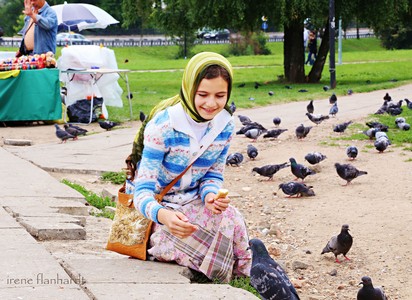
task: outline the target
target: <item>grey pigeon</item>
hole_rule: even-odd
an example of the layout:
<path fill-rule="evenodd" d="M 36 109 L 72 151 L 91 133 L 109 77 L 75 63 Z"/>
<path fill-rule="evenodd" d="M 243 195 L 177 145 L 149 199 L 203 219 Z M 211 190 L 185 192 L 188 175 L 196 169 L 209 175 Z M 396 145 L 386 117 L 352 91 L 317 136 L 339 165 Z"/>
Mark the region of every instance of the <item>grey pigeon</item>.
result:
<path fill-rule="evenodd" d="M 322 251 L 321 254 L 323 254 L 331 252 L 333 253 L 335 257 L 335 262 L 340 263 L 339 259 L 336 257 L 341 254 L 345 257 L 346 260 L 350 260 L 346 255 L 349 251 L 351 248 L 353 243 L 353 239 L 351 235 L 349 233 L 349 225 L 345 224 L 341 226 L 341 232 L 337 235 L 332 237 L 328 242 Z"/>
<path fill-rule="evenodd" d="M 388 299 L 385 294 L 382 288 L 381 287 L 377 287 L 375 288 L 372 283 L 372 279 L 368 276 L 363 276 L 360 283 L 358 283 L 363 285 L 361 289 L 360 288 L 357 294 L 357 300 L 386 300 Z"/>
<path fill-rule="evenodd" d="M 103 129 L 105 129 L 107 131 L 111 130 L 114 127 L 119 125 L 120 123 L 115 122 L 106 120 L 104 121 L 102 121 L 98 122 L 100 127 Z"/>
<path fill-rule="evenodd" d="M 398 124 L 403 123 L 407 122 L 406 121 L 405 118 L 401 117 L 399 117 L 395 119 L 395 123 L 398 127 Z"/>
<path fill-rule="evenodd" d="M 289 159 L 289 160 L 291 164 L 291 170 L 292 174 L 299 178 L 303 181 L 307 176 L 316 174 L 317 173 L 313 170 L 301 164 L 297 163 L 295 159 L 293 157 Z"/>
<path fill-rule="evenodd" d="M 315 194 L 313 190 L 313 186 L 307 186 L 306 184 L 299 182 L 293 181 L 288 182 L 279 184 L 279 189 L 282 189 L 283 193 L 284 193 L 289 196 L 287 197 L 292 197 L 296 195 L 296 197 L 307 196 L 315 196 Z"/>
<path fill-rule="evenodd" d="M 146 120 L 146 116 L 143 111 L 140 111 L 139 115 L 139 119 L 142 123 Z"/>
<path fill-rule="evenodd" d="M 256 82 L 254 84 L 255 89 L 257 89 L 262 85 L 260 83 Z"/>
<path fill-rule="evenodd" d="M 72 124 L 67 124 L 70 126 L 68 127 L 72 127 L 76 129 L 79 133 L 79 135 L 87 135 L 85 134 L 89 131 L 83 128 Z"/>
<path fill-rule="evenodd" d="M 254 146 L 252 144 L 248 144 L 250 145 L 247 145 L 247 154 L 249 158 L 253 160 L 257 157 L 258 153 L 258 149 Z"/>
<path fill-rule="evenodd" d="M 281 122 L 281 118 L 279 117 L 274 117 L 273 120 L 273 122 L 275 126 L 279 126 Z"/>
<path fill-rule="evenodd" d="M 235 101 L 232 101 L 229 108 L 232 113 L 233 114 L 236 110 L 236 106 L 234 102 Z"/>
<path fill-rule="evenodd" d="M 372 139 L 375 138 L 376 133 L 380 131 L 378 128 L 371 128 L 365 131 L 363 131 L 361 132 L 370 138 L 368 139 Z"/>
<path fill-rule="evenodd" d="M 350 184 L 352 180 L 362 175 L 364 175 L 369 174 L 365 171 L 361 171 L 357 169 L 357 168 L 350 164 L 343 164 L 335 163 L 335 167 L 338 174 L 342 179 L 346 180 L 346 185 Z"/>
<path fill-rule="evenodd" d="M 258 239 L 250 239 L 248 249 L 252 250 L 252 263 L 250 273 L 250 283 L 258 292 L 263 300 L 300 300 L 296 290 L 290 281 L 286 273 L 277 262 L 272 259 L 262 241 Z"/>
<path fill-rule="evenodd" d="M 375 121 L 369 121 L 371 122 L 366 122 L 366 125 L 370 128 L 375 128 L 380 130 L 378 131 L 382 131 L 387 132 L 389 128 L 388 126 L 382 123 Z"/>
<path fill-rule="evenodd" d="M 242 154 L 238 152 L 234 152 L 236 153 L 229 154 L 227 157 L 226 161 L 226 165 L 235 166 L 239 166 L 240 163 L 242 163 L 244 158 Z"/>
<path fill-rule="evenodd" d="M 406 106 L 410 109 L 412 109 L 412 103 L 409 99 L 405 98 L 404 101 L 406 102 Z"/>
<path fill-rule="evenodd" d="M 348 121 L 348 122 L 341 123 L 336 125 L 333 129 L 334 132 L 343 133 L 347 128 L 351 123 L 352 125 L 352 121 Z"/>
<path fill-rule="evenodd" d="M 386 101 L 391 101 L 392 99 L 390 95 L 388 94 L 390 93 L 386 93 L 384 97 L 382 98 Z"/>
<path fill-rule="evenodd" d="M 335 93 L 333 93 L 329 98 L 329 103 L 332 105 L 337 101 L 337 97 Z"/>
<path fill-rule="evenodd" d="M 353 146 L 348 146 L 346 150 L 346 153 L 349 159 L 353 160 L 357 157 L 358 153 L 358 151 L 357 147 L 352 145 Z"/>
<path fill-rule="evenodd" d="M 299 89 L 298 92 L 305 93 L 303 92 L 308 92 L 308 90 L 306 89 Z"/>
<path fill-rule="evenodd" d="M 391 143 L 385 132 L 377 132 L 376 135 L 376 139 L 374 143 L 375 149 L 379 151 L 379 153 L 381 153 L 385 151 Z"/>
<path fill-rule="evenodd" d="M 309 162 L 310 164 L 314 165 L 319 163 L 328 157 L 319 152 L 311 152 L 307 154 L 306 153 L 305 158 L 304 156 L 305 160 Z"/>
<path fill-rule="evenodd" d="M 325 116 L 321 114 L 319 115 L 315 115 L 308 113 L 305 114 L 308 116 L 309 120 L 316 124 L 317 125 L 318 125 L 324 121 L 325 120 L 330 118 L 328 117 L 330 116 L 326 115 Z"/>
<path fill-rule="evenodd" d="M 387 112 L 391 115 L 394 116 L 399 115 L 401 114 L 403 110 L 402 107 L 392 106 L 393 107 L 388 107 L 388 108 Z"/>
<path fill-rule="evenodd" d="M 353 94 L 353 90 L 352 89 L 348 89 L 347 92 L 348 95 L 352 95 Z"/>
<path fill-rule="evenodd" d="M 269 91 L 268 94 L 269 96 L 273 96 L 274 94 L 274 92 L 273 91 Z"/>
<path fill-rule="evenodd" d="M 376 114 L 383 114 L 387 112 L 388 110 L 388 102 L 390 101 L 386 100 L 385 100 L 383 104 L 381 106 L 375 113 Z"/>
<path fill-rule="evenodd" d="M 248 138 L 254 140 L 252 141 L 256 141 L 258 137 L 262 134 L 263 134 L 264 130 L 258 128 L 254 128 L 252 129 L 251 129 L 245 132 L 245 136 Z"/>
<path fill-rule="evenodd" d="M 273 130 L 268 130 L 263 136 L 263 138 L 277 138 L 284 132 L 288 130 L 289 129 L 271 129 Z"/>
<path fill-rule="evenodd" d="M 410 124 L 408 123 L 404 123 L 406 122 L 398 124 L 399 129 L 406 131 L 408 131 L 410 128 Z"/>
<path fill-rule="evenodd" d="M 286 162 L 282 164 L 275 164 L 267 165 L 260 167 L 254 167 L 251 172 L 255 172 L 262 176 L 267 177 L 268 177 L 268 180 L 272 180 L 275 173 L 284 168 L 289 167 L 288 163 Z"/>
<path fill-rule="evenodd" d="M 314 109 L 313 100 L 310 100 L 310 101 L 306 108 L 307 108 L 307 112 L 311 114 L 315 113 L 314 112 Z"/>
<path fill-rule="evenodd" d="M 77 140 L 78 139 L 78 135 L 80 135 L 80 132 L 76 129 L 74 127 L 70 127 L 68 124 L 64 124 L 65 131 L 74 136 L 73 140 Z"/>
<path fill-rule="evenodd" d="M 329 115 L 333 116 L 337 116 L 335 115 L 337 114 L 339 110 L 338 107 L 337 102 L 335 102 L 331 107 L 329 111 Z"/>
<path fill-rule="evenodd" d="M 238 117 L 239 121 L 243 124 L 241 125 L 247 125 L 247 124 L 252 122 L 250 118 L 246 116 L 240 115 L 238 115 Z"/>
<path fill-rule="evenodd" d="M 74 140 L 75 136 L 72 135 L 64 130 L 63 130 L 56 124 L 54 124 L 54 125 L 56 129 L 55 133 L 57 137 L 61 140 L 62 143 L 64 143 L 68 140 L 67 139 L 73 138 Z"/>
<path fill-rule="evenodd" d="M 310 131 L 313 127 L 312 126 L 308 126 L 306 127 L 302 124 L 295 129 L 296 138 L 301 139 L 305 138 L 308 135 Z"/>
<path fill-rule="evenodd" d="M 240 88 L 241 88 L 245 87 L 246 83 L 242 83 L 237 86 Z"/>
<path fill-rule="evenodd" d="M 326 91 L 327 91 L 331 88 L 328 86 L 323 86 L 323 90 Z"/>
<path fill-rule="evenodd" d="M 268 131 L 260 124 L 256 122 L 251 122 L 249 123 L 248 123 L 237 131 L 236 134 L 244 134 L 248 131 L 252 129 L 258 129 L 263 131 L 264 132 Z"/>

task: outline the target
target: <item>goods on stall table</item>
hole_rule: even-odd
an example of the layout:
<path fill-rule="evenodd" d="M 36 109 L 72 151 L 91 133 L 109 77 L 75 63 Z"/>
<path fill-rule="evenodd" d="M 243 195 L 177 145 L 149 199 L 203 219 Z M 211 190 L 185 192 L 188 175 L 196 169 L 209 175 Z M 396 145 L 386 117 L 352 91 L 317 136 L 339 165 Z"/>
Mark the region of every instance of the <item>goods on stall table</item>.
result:
<path fill-rule="evenodd" d="M 27 56 L 23 56 L 16 58 L 9 58 L 0 60 L 0 71 L 21 70 L 39 69 L 46 68 L 56 68 L 56 60 L 52 52 L 47 52 L 47 53 L 31 55 Z"/>

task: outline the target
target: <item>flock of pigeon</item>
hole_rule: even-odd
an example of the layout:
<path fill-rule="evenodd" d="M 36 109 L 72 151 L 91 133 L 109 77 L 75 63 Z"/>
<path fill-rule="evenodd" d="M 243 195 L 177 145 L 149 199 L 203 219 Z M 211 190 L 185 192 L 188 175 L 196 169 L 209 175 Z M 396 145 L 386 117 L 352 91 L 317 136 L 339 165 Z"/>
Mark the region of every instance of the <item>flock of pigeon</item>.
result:
<path fill-rule="evenodd" d="M 69 124 L 64 124 L 64 131 L 58 124 L 54 124 L 55 128 L 55 134 L 57 138 L 61 140 L 61 143 L 65 143 L 68 139 L 77 140 L 79 136 L 84 136 L 87 134 L 88 130 L 85 129 L 73 124 L 67 123 Z M 105 130 L 108 131 L 112 129 L 114 127 L 120 125 L 120 123 L 115 122 L 106 120 L 98 122 L 100 127 Z"/>
<path fill-rule="evenodd" d="M 272 299 L 276 300 L 285 299 L 300 299 L 293 285 L 288 278 L 285 272 L 270 256 L 263 242 L 257 239 L 252 239 L 249 243 L 252 255 L 251 284 L 259 293 L 263 299 Z M 295 158 L 291 157 L 288 162 L 253 167 L 252 172 L 272 180 L 275 174 L 282 169 L 290 167 L 291 172 L 297 179 L 279 184 L 279 188 L 289 197 L 314 196 L 313 186 L 305 185 L 304 180 L 308 176 L 317 174 L 313 169 L 297 162 Z M 254 142 L 262 135 L 264 139 L 269 138 L 275 139 L 288 130 L 278 128 L 269 130 L 259 123 L 244 115 L 236 115 L 243 126 L 236 132 L 237 136 L 242 134 Z M 331 238 L 320 254 L 334 253 L 336 263 L 340 263 L 338 255 L 342 254 L 345 259 L 350 260 L 346 255 L 352 247 L 353 239 L 349 232 L 349 226 L 344 223 L 339 234 Z M 366 122 L 369 129 L 361 132 L 374 140 L 374 146 L 379 153 L 384 152 L 391 143 L 386 133 L 390 126 L 377 122 Z M 386 300 L 386 296 L 380 287 L 374 287 L 370 277 L 364 276 L 359 284 L 364 285 L 358 290 L 357 300 Z M 306 115 L 310 121 L 317 125 L 330 118 L 336 116 L 339 111 L 336 94 L 332 94 L 329 99 L 331 106 L 328 115 L 315 115 L 313 101 L 308 102 Z M 359 176 L 369 174 L 365 171 L 359 170 L 353 165 L 349 163 L 334 163 L 338 176 L 346 181 L 346 185 Z M 402 99 L 395 104 L 387 93 L 384 98 L 384 103 L 375 114 L 387 113 L 396 116 L 402 113 Z M 242 164 L 244 157 L 242 153 L 237 152 L 227 155 L 226 164 L 234 167 Z M 310 165 L 315 165 L 325 160 L 326 156 L 319 152 L 310 152 L 304 158 Z M 300 124 L 295 130 L 296 138 L 300 140 L 306 138 L 313 127 Z M 248 143 L 246 153 L 250 160 L 255 161 L 259 153 L 258 147 Z M 356 159 L 359 151 L 354 145 L 346 148 L 346 156 L 352 161 Z M 409 130 L 410 126 L 403 117 L 399 117 L 394 121 L 397 127 L 402 130 Z M 341 134 L 352 124 L 351 120 L 334 126 L 333 131 Z M 281 119 L 277 117 L 273 119 L 273 123 L 277 128 L 281 123 Z M 412 102 L 405 98 L 408 108 L 412 110 Z M 233 113 L 236 107 L 233 101 L 230 107 Z"/>

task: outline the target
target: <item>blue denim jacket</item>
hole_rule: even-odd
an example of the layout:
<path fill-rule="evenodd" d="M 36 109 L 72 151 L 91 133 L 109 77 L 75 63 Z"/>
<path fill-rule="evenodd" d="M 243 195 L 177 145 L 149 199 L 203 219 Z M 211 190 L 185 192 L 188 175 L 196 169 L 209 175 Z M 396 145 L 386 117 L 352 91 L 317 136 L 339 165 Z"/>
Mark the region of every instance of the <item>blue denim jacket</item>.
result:
<path fill-rule="evenodd" d="M 54 10 L 50 6 L 46 1 L 45 5 L 39 10 L 36 20 L 38 21 L 34 25 L 34 45 L 33 54 L 41 54 L 50 51 L 54 53 L 56 52 L 56 38 L 58 26 L 57 21 L 57 16 Z M 30 23 L 30 17 L 26 15 L 25 20 L 25 24 L 23 30 L 23 38 L 25 35 L 27 30 Z"/>

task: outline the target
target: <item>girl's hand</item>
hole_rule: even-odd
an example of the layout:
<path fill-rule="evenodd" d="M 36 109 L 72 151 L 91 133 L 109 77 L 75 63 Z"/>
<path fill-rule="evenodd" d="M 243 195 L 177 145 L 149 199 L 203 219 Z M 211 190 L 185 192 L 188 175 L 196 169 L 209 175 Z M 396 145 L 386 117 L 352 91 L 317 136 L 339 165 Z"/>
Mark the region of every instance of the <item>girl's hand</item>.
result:
<path fill-rule="evenodd" d="M 158 218 L 159 222 L 163 224 L 168 228 L 170 233 L 179 238 L 185 238 L 189 236 L 195 232 L 198 228 L 197 226 L 190 223 L 188 219 L 183 213 L 176 211 L 169 210 L 162 207 L 158 212 Z"/>
<path fill-rule="evenodd" d="M 216 198 L 216 194 L 212 193 L 210 193 L 206 195 L 205 200 L 205 205 L 207 209 L 209 209 L 212 213 L 216 214 L 220 214 L 228 208 L 230 203 L 230 199 L 227 197 L 215 199 Z"/>

